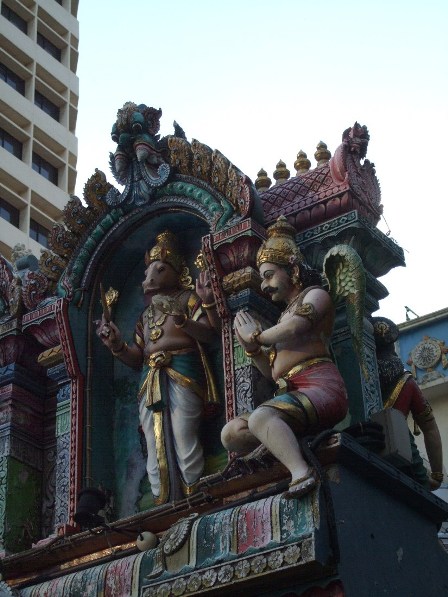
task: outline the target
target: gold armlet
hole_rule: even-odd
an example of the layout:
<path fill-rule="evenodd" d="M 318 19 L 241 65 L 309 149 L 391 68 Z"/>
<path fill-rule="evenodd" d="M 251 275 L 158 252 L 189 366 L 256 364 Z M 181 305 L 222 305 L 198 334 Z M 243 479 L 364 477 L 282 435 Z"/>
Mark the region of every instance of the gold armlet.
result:
<path fill-rule="evenodd" d="M 425 408 L 422 412 L 415 416 L 414 415 L 414 419 L 417 424 L 421 424 L 430 421 L 434 419 L 433 411 L 431 405 L 427 404 Z"/>
<path fill-rule="evenodd" d="M 183 315 L 184 319 L 182 323 L 178 324 L 174 323 L 175 327 L 179 329 L 184 327 L 186 324 L 188 320 L 188 316 L 184 313 Z"/>
<path fill-rule="evenodd" d="M 206 304 L 207 303 L 202 303 L 202 307 L 207 310 L 207 309 L 211 309 L 215 307 L 216 307 L 216 301 L 214 301 L 214 302 Z"/>
<path fill-rule="evenodd" d="M 112 350 L 111 351 L 113 355 L 114 356 L 118 357 L 119 356 L 128 349 L 128 345 L 127 342 L 123 342 L 121 347 L 117 350 L 116 351 Z"/>
<path fill-rule="evenodd" d="M 261 354 L 262 352 L 262 350 L 260 346 L 255 350 L 253 351 L 249 351 L 245 350 L 246 357 L 253 358 Z"/>
<path fill-rule="evenodd" d="M 431 472 L 431 478 L 440 483 L 442 482 L 444 477 L 444 473 L 442 472 Z"/>
<path fill-rule="evenodd" d="M 318 314 L 314 306 L 310 303 L 304 303 L 296 308 L 293 314 L 301 316 L 307 319 L 314 324 L 318 318 Z"/>

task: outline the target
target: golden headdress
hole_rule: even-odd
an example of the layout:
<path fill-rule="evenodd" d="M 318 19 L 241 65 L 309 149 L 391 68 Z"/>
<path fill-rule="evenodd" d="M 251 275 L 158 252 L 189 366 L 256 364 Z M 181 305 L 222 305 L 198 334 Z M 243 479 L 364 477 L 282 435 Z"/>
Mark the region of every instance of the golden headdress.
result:
<path fill-rule="evenodd" d="M 157 235 L 156 240 L 156 244 L 149 250 L 145 253 L 145 262 L 146 266 L 155 261 L 161 261 L 167 263 L 172 266 L 175 271 L 179 274 L 181 286 L 184 288 L 192 288 L 192 279 L 185 261 L 178 249 L 176 236 L 171 232 L 167 230 Z"/>
<path fill-rule="evenodd" d="M 280 216 L 275 223 L 267 229 L 267 234 L 268 238 L 263 243 L 257 253 L 257 267 L 266 262 L 282 266 L 289 265 L 299 264 L 304 262 L 304 258 L 296 244 L 295 239 L 296 230 L 287 220 L 285 216 Z"/>
<path fill-rule="evenodd" d="M 185 265 L 185 261 L 178 251 L 177 240 L 174 234 L 169 231 L 165 231 L 157 235 L 156 240 L 156 244 L 149 250 L 145 253 L 145 263 L 147 266 L 151 263 L 158 260 L 168 263 L 175 269 L 175 271 L 180 273 Z"/>

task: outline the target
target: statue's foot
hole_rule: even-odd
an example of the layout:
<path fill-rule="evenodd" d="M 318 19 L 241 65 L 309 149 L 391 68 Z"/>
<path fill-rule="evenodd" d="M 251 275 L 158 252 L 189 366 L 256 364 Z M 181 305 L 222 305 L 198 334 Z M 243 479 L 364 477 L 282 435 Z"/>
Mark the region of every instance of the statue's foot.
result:
<path fill-rule="evenodd" d="M 289 486 L 289 490 L 283 495 L 287 499 L 296 499 L 305 495 L 311 491 L 315 488 L 317 484 L 317 480 L 315 470 L 311 468 L 309 468 L 305 475 L 291 482 Z"/>

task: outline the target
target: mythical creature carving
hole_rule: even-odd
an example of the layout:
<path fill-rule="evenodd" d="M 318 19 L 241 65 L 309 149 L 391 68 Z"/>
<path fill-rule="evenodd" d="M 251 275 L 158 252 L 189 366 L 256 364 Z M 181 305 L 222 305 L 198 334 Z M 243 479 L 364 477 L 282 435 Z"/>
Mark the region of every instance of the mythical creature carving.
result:
<path fill-rule="evenodd" d="M 138 105 L 132 102 L 128 102 L 117 112 L 117 119 L 112 128 L 111 136 L 113 141 L 117 143 L 117 148 L 115 152 L 110 154 L 110 167 L 115 180 L 126 187 L 121 195 L 116 189 L 110 189 L 105 198 L 107 204 L 114 206 L 124 203 L 139 205 L 146 203 L 156 188 L 162 186 L 167 180 L 170 173 L 170 168 L 163 155 L 164 145 L 160 143 L 159 129 L 162 110 L 147 106 L 143 104 Z"/>
<path fill-rule="evenodd" d="M 381 203 L 381 194 L 378 180 L 375 175 L 374 165 L 368 160 L 364 160 L 367 152 L 368 143 L 370 138 L 367 127 L 355 122 L 354 126 L 345 130 L 342 136 L 342 143 L 335 152 L 329 163 L 331 175 L 335 182 L 339 184 L 348 183 L 353 193 L 360 199 L 366 207 L 366 215 L 377 225 L 383 210 Z"/>

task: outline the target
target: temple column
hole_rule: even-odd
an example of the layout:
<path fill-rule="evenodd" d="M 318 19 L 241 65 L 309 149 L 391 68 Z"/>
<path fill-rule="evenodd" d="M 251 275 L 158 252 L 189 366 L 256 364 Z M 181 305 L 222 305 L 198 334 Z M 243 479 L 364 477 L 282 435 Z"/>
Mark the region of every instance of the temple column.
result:
<path fill-rule="evenodd" d="M 2 552 L 8 554 L 30 548 L 41 536 L 41 513 L 40 509 L 43 471 L 43 452 L 42 445 L 44 406 L 46 390 L 46 380 L 36 362 L 36 342 L 22 333 L 20 320 L 11 320 L 0 326 L 0 543 Z"/>

